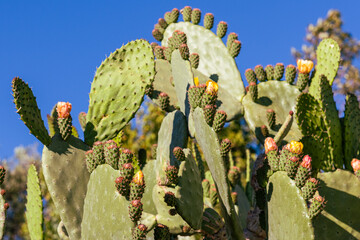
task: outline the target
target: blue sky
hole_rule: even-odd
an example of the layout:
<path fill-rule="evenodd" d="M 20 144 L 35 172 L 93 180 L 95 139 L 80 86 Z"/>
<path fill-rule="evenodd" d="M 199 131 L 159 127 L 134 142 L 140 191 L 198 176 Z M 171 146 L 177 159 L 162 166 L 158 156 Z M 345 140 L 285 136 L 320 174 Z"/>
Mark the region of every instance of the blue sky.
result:
<path fill-rule="evenodd" d="M 36 1 L 0 0 L 0 113 L 0 158 L 12 156 L 14 147 L 21 145 L 28 145 L 38 141 L 32 136 L 15 111 L 11 93 L 11 79 L 16 76 L 23 78 L 33 89 L 44 119 L 57 101 L 70 101 L 73 105 L 72 115 L 75 125 L 78 129 L 77 114 L 82 111 L 87 111 L 90 86 L 96 68 L 107 55 L 127 42 L 139 38 L 144 38 L 154 42 L 151 32 L 156 21 L 166 12 L 175 7 L 180 9 L 187 5 L 201 9 L 203 13 L 210 12 L 214 14 L 216 24 L 222 20 L 229 24 L 229 32 L 237 32 L 242 43 L 242 49 L 237 61 L 242 76 L 246 69 L 259 64 L 267 65 L 279 62 L 296 64 L 290 53 L 290 47 L 301 48 L 308 23 L 315 23 L 319 17 L 325 17 L 328 9 L 339 9 L 343 17 L 345 30 L 350 31 L 356 39 L 360 39 L 359 15 L 360 1 L 308 1 L 212 1 L 175 1 L 171 0 L 157 1 L 66 1 Z M 43 148 L 40 143 L 39 152 Z"/>

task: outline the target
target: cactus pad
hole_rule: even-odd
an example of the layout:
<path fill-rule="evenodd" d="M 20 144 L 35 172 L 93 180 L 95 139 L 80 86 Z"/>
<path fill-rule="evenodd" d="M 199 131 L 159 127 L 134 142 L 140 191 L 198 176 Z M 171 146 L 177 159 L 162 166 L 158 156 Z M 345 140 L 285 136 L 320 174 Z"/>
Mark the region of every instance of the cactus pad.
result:
<path fill-rule="evenodd" d="M 353 170 L 350 164 L 352 159 L 356 157 L 359 157 L 360 153 L 360 114 L 359 103 L 357 100 L 356 96 L 352 94 L 348 94 L 346 97 L 345 113 L 344 120 L 344 159 L 345 167 L 349 170 Z"/>
<path fill-rule="evenodd" d="M 196 229 L 200 229 L 201 225 L 203 209 L 203 196 L 201 176 L 196 163 L 189 149 L 184 149 L 185 156 L 186 160 L 182 162 L 179 167 L 179 180 L 178 184 L 175 188 L 175 196 L 177 199 L 177 211 L 182 217 L 192 228 Z"/>
<path fill-rule="evenodd" d="M 180 22 L 178 23 L 170 24 L 166 29 L 164 33 L 164 39 L 162 42 L 162 46 L 168 46 L 167 40 L 175 30 L 179 30 L 183 32 L 187 35 L 187 45 L 192 53 L 198 53 L 200 56 L 200 62 L 197 69 L 205 75 L 208 76 L 217 82 L 228 94 L 227 96 L 231 96 L 236 102 L 240 102 L 245 93 L 244 86 L 239 72 L 233 57 L 229 53 L 227 48 L 219 37 L 215 35 L 212 31 L 198 25 L 195 25 L 189 22 Z M 230 120 L 239 114 L 238 112 L 232 112 L 226 111 Z M 222 100 L 220 93 L 218 100 Z"/>
<path fill-rule="evenodd" d="M 319 100 L 320 98 L 320 91 L 321 75 L 325 75 L 329 82 L 330 86 L 331 86 L 336 76 L 339 65 L 340 59 L 340 50 L 339 46 L 335 40 L 329 38 L 320 42 L 316 51 L 317 59 L 317 64 L 315 68 L 316 71 L 309 88 L 309 93 Z"/>
<path fill-rule="evenodd" d="M 16 106 L 17 112 L 20 115 L 21 119 L 29 129 L 31 134 L 32 134 L 41 142 L 45 145 L 50 145 L 51 139 L 45 126 L 41 116 L 40 110 L 37 104 L 36 99 L 30 87 L 20 78 L 17 77 L 12 80 L 12 88 L 15 106 Z"/>
<path fill-rule="evenodd" d="M 131 230 L 133 226 L 129 216 L 128 209 L 129 202 L 117 192 L 114 183 L 114 179 L 118 178 L 119 172 L 108 165 L 102 165 L 97 167 L 95 171 L 91 175 L 88 186 L 88 193 L 85 199 L 84 206 L 84 214 L 83 221 L 81 225 L 82 233 L 82 239 L 127 239 L 131 239 Z M 143 214 L 143 218 L 147 216 L 147 214 Z M 149 225 L 147 229 L 151 229 Z"/>
<path fill-rule="evenodd" d="M 186 119 L 182 112 L 178 111 L 173 111 L 164 118 L 159 131 L 158 136 L 157 158 L 155 162 L 155 167 L 157 170 L 157 176 L 160 181 L 165 181 L 165 172 L 162 170 L 169 164 L 173 166 L 179 165 L 179 161 L 175 157 L 173 154 L 173 148 L 178 147 L 184 148 L 187 144 L 188 133 L 187 135 L 187 124 Z"/>
<path fill-rule="evenodd" d="M 320 180 L 319 193 L 328 201 L 324 211 L 316 218 L 313 221 L 315 229 L 315 236 L 324 239 L 360 239 L 360 218 L 358 217 L 360 213 L 360 208 L 358 207 L 360 204 L 360 181 L 352 172 L 339 169 L 334 172 L 319 173 L 318 176 Z"/>
<path fill-rule="evenodd" d="M 281 126 L 285 121 L 289 114 L 289 111 L 294 111 L 298 95 L 300 94 L 296 87 L 291 85 L 284 81 L 270 81 L 266 82 L 258 83 L 258 99 L 255 103 L 249 94 L 245 96 L 242 102 L 245 109 L 245 114 L 244 116 L 250 128 L 261 142 L 264 142 L 265 138 L 261 132 L 261 126 L 266 125 L 269 131 L 270 137 L 274 137 Z M 289 143 L 292 140 L 299 140 L 302 136 L 302 135 L 297 125 L 294 121 L 290 130 L 284 140 Z M 277 119 L 274 130 L 270 128 L 266 117 L 268 109 L 273 109 L 276 114 L 276 121 Z M 284 97 L 283 93 L 286 93 L 286 97 Z"/>
<path fill-rule="evenodd" d="M 81 233 L 80 225 L 82 220 L 84 200 L 86 195 L 89 175 L 85 162 L 85 152 L 90 148 L 79 139 L 72 136 L 71 135 L 67 142 L 62 140 L 60 134 L 55 134 L 49 146 L 45 146 L 43 150 L 42 161 L 42 165 L 44 173 L 44 177 L 51 196 L 70 237 L 73 239 L 80 239 Z"/>
<path fill-rule="evenodd" d="M 172 54 L 172 59 L 171 64 L 175 87 L 176 92 L 178 101 L 179 103 L 180 109 L 186 117 L 187 116 L 189 115 L 190 110 L 189 99 L 188 101 L 187 91 L 190 85 L 194 85 L 192 69 L 190 65 L 190 62 L 188 61 L 183 60 L 180 54 L 179 50 L 175 50 Z"/>
<path fill-rule="evenodd" d="M 196 139 L 203 151 L 204 155 L 206 161 L 212 176 L 218 188 L 219 194 L 225 208 L 227 218 L 231 218 L 231 222 L 232 226 L 230 226 L 233 232 L 234 236 L 240 239 L 242 238 L 240 220 L 234 209 L 234 205 L 231 198 L 229 185 L 227 181 L 226 170 L 221 154 L 221 147 L 217 135 L 213 129 L 206 123 L 202 109 L 196 108 L 194 112 L 193 117 L 195 128 L 195 133 Z"/>
<path fill-rule="evenodd" d="M 179 103 L 177 97 L 175 89 L 173 85 L 173 77 L 172 72 L 171 65 L 168 61 L 160 59 L 157 59 L 155 62 L 156 73 L 153 84 L 153 89 L 154 87 L 152 94 L 150 94 L 150 98 L 157 104 L 159 104 L 158 99 L 160 93 L 163 92 L 167 93 L 169 97 L 170 102 L 169 111 L 171 111 L 175 110 Z"/>
<path fill-rule="evenodd" d="M 270 178 L 267 187 L 268 215 L 268 239 L 274 239 L 281 240 L 290 239 L 309 240 L 314 239 L 314 230 L 311 224 L 311 221 L 308 214 L 308 209 L 306 203 L 302 197 L 301 190 L 295 186 L 295 182 L 287 176 L 286 172 L 280 171 L 273 174 Z"/>
<path fill-rule="evenodd" d="M 43 216 L 42 211 L 43 209 L 41 192 L 40 187 L 39 180 L 35 166 L 31 165 L 28 170 L 27 183 L 27 194 L 26 215 L 26 219 L 31 239 L 43 239 L 43 232 L 42 228 L 43 222 Z"/>
<path fill-rule="evenodd" d="M 84 134 L 86 143 L 90 145 L 97 140 L 101 141 L 114 138 L 125 125 L 131 120 L 142 103 L 146 88 L 152 83 L 155 74 L 154 57 L 150 44 L 144 40 L 137 40 L 131 42 L 112 53 L 101 65 L 97 70 L 93 81 L 91 85 L 89 109 L 87 115 L 87 124 Z"/>

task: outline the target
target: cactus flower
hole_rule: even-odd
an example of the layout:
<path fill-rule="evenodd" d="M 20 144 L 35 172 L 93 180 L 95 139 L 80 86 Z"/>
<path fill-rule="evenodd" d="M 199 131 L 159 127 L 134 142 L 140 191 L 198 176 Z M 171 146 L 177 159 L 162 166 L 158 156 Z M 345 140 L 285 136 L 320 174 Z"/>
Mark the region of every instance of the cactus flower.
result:
<path fill-rule="evenodd" d="M 211 80 L 208 80 L 206 83 L 206 92 L 211 95 L 213 95 L 217 94 L 218 90 L 218 87 L 217 83 Z"/>
<path fill-rule="evenodd" d="M 353 160 L 352 158 L 351 165 L 353 169 L 355 173 L 356 172 L 360 170 L 360 160 L 355 158 Z"/>
<path fill-rule="evenodd" d="M 58 102 L 57 105 L 56 111 L 57 109 L 58 118 L 68 118 L 70 116 L 70 112 L 72 108 L 72 107 L 71 103 L 67 102 Z"/>
<path fill-rule="evenodd" d="M 198 86 L 199 84 L 199 78 L 198 77 L 194 77 L 194 82 L 195 86 Z"/>
<path fill-rule="evenodd" d="M 318 202 L 323 204 L 325 201 L 325 199 L 319 195 L 318 195 L 314 197 L 314 200 Z"/>
<path fill-rule="evenodd" d="M 311 162 L 312 160 L 310 156 L 309 155 L 305 155 L 303 158 L 302 163 L 301 161 L 301 166 L 308 169 L 311 169 Z"/>
<path fill-rule="evenodd" d="M 270 137 L 269 137 L 265 139 L 265 145 L 264 143 L 265 148 L 265 152 L 266 154 L 270 151 L 277 150 L 278 148 L 276 144 L 274 139 Z"/>
<path fill-rule="evenodd" d="M 290 144 L 290 152 L 300 155 L 302 153 L 303 149 L 303 144 L 300 142 L 295 141 L 291 141 Z"/>
<path fill-rule="evenodd" d="M 304 73 L 306 74 L 310 73 L 310 72 L 312 69 L 314 65 L 312 61 L 310 60 L 308 60 L 298 59 L 297 62 L 298 69 L 300 73 Z"/>
<path fill-rule="evenodd" d="M 141 186 L 144 185 L 144 175 L 142 171 L 140 169 L 135 175 L 133 178 L 133 182 L 136 183 L 136 184 Z"/>

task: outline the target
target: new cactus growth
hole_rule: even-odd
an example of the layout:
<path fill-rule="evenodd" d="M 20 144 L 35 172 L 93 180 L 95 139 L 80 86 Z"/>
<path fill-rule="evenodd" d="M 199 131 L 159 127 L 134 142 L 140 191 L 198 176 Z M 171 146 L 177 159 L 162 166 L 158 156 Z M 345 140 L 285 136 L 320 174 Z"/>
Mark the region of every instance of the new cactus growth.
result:
<path fill-rule="evenodd" d="M 214 21 L 214 15 L 211 13 L 206 13 L 204 19 L 204 27 L 207 29 L 211 29 L 213 27 Z"/>

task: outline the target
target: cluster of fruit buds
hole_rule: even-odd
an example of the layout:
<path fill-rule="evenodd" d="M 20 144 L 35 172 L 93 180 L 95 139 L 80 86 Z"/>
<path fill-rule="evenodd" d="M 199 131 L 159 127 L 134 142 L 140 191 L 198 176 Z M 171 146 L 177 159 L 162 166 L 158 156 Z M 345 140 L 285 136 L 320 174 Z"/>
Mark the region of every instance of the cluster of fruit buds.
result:
<path fill-rule="evenodd" d="M 299 73 L 297 81 L 297 86 L 299 90 L 299 91 L 303 91 L 307 86 L 309 82 L 309 75 L 314 65 L 312 61 L 310 60 L 297 59 L 297 64 Z"/>
<path fill-rule="evenodd" d="M 183 149 L 180 147 L 176 147 L 173 149 L 173 153 L 176 159 L 180 162 L 185 161 L 185 155 Z"/>
<path fill-rule="evenodd" d="M 218 86 L 216 82 L 209 80 L 204 84 L 199 84 L 199 81 L 197 77 L 195 77 L 194 80 L 195 85 L 190 87 L 188 91 L 189 103 L 192 111 L 197 107 L 201 107 L 204 112 L 204 116 L 206 121 L 209 126 L 213 127 L 214 131 L 217 132 L 221 131 L 226 121 L 227 115 L 224 111 L 220 110 L 216 111 L 216 105 L 218 90 Z"/>
<path fill-rule="evenodd" d="M 70 103 L 66 102 L 58 102 L 56 106 L 57 116 L 57 126 L 59 130 L 61 136 L 64 141 L 68 140 L 72 133 L 72 118 L 70 114 L 72 107 L 72 105 Z"/>
<path fill-rule="evenodd" d="M 318 195 L 311 199 L 310 204 L 309 212 L 309 216 L 311 219 L 319 215 L 324 208 L 326 204 L 326 202 L 324 198 L 319 195 Z"/>
<path fill-rule="evenodd" d="M 176 23 L 178 19 L 180 13 L 178 9 L 176 8 L 175 8 L 170 12 L 166 12 L 164 16 L 164 18 L 161 18 L 159 19 L 157 24 L 155 24 L 152 34 L 155 39 L 159 41 L 162 41 L 163 37 L 163 35 L 167 26 L 172 23 Z"/>
<path fill-rule="evenodd" d="M 238 167 L 234 166 L 233 167 L 232 166 L 228 172 L 228 178 L 231 185 L 231 186 L 235 187 L 236 185 L 240 183 L 241 173 L 240 169 Z"/>
<path fill-rule="evenodd" d="M 0 166 L 0 185 L 2 185 L 5 179 L 6 173 L 6 169 L 2 166 Z"/>
<path fill-rule="evenodd" d="M 117 146 L 116 142 L 112 140 L 109 140 L 104 142 L 98 141 L 94 143 L 92 149 L 86 152 L 86 162 L 88 170 L 90 173 L 95 170 L 97 166 L 105 163 L 109 165 L 113 168 L 117 170 L 121 168 L 124 163 L 132 163 L 132 153 L 128 154 L 125 153 L 130 151 L 126 149 L 121 149 Z M 126 157 L 126 161 L 124 160 Z"/>
<path fill-rule="evenodd" d="M 360 178 L 360 160 L 359 160 L 355 158 L 353 160 L 352 158 L 351 165 L 352 167 L 355 175 L 359 178 Z"/>
<path fill-rule="evenodd" d="M 305 201 L 310 201 L 310 206 L 309 213 L 312 218 L 316 216 L 322 209 L 325 204 L 323 200 L 320 205 L 319 203 L 320 196 L 313 197 L 318 189 L 319 182 L 317 179 L 310 177 L 312 168 L 311 163 L 312 159 L 308 154 L 302 157 L 303 151 L 303 143 L 296 141 L 292 141 L 288 144 L 284 146 L 280 152 L 279 151 L 274 139 L 269 137 L 265 139 L 265 153 L 270 167 L 273 172 L 278 171 L 286 171 L 287 175 L 294 180 L 296 185 L 301 191 L 303 197 Z"/>

